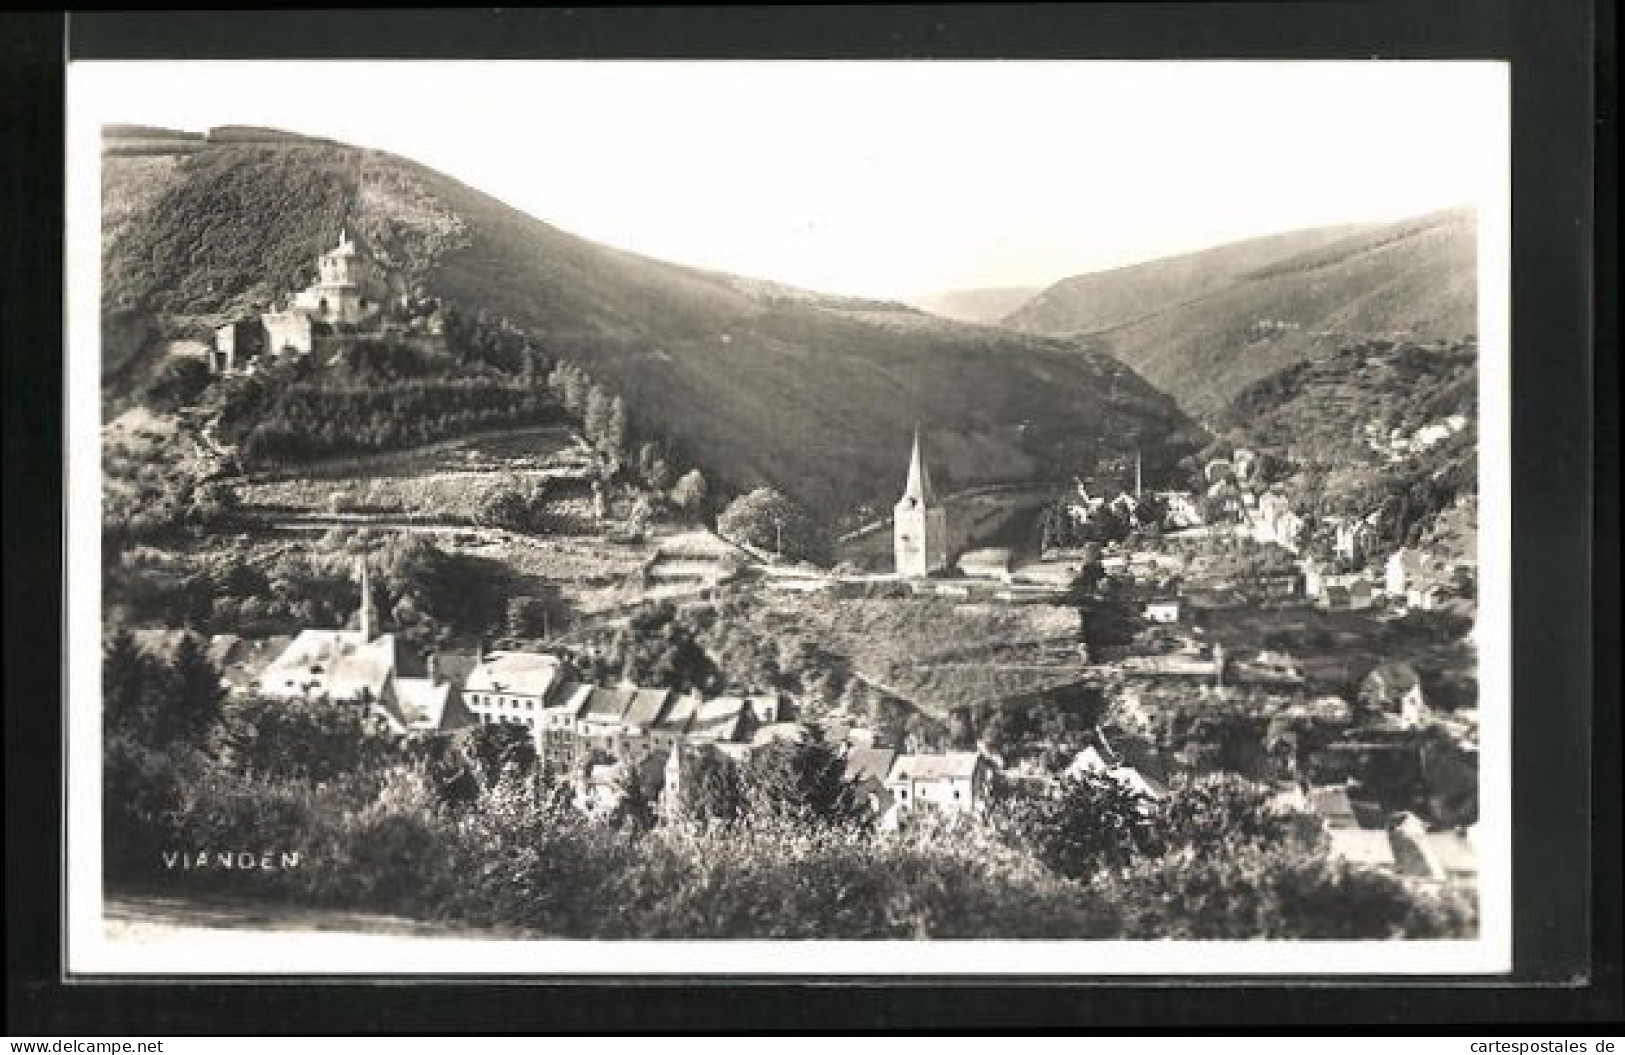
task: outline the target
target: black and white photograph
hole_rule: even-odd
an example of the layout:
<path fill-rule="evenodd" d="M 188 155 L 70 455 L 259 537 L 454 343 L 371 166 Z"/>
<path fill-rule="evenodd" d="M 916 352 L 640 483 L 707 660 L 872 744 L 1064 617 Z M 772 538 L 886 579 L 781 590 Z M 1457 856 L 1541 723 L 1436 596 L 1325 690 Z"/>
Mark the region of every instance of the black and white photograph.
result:
<path fill-rule="evenodd" d="M 69 967 L 108 974 L 443 973 L 1490 973 L 1510 968 L 1509 76 L 1505 63 L 1404 61 L 682 61 L 75 61 L 67 70 L 68 500 L 67 894 Z"/>

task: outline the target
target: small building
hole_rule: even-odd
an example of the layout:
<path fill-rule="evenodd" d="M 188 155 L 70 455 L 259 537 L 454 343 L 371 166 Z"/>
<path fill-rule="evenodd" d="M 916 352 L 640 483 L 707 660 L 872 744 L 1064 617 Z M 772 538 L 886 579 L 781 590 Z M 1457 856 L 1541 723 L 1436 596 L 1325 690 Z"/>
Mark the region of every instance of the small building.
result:
<path fill-rule="evenodd" d="M 1362 682 L 1359 693 L 1362 702 L 1395 718 L 1402 728 L 1418 728 L 1429 723 L 1431 715 L 1419 674 L 1411 664 L 1397 661 L 1382 664 L 1373 669 Z"/>
<path fill-rule="evenodd" d="M 893 796 L 898 822 L 911 813 L 928 810 L 944 814 L 968 814 L 980 811 L 986 804 L 992 765 L 978 752 L 952 752 L 943 754 L 901 754 L 896 756 L 885 780 L 885 787 Z"/>
<path fill-rule="evenodd" d="M 208 363 L 212 373 L 231 373 L 243 368 L 251 360 L 262 353 L 266 346 L 266 332 L 260 319 L 245 319 L 229 323 L 216 329 L 214 337 L 214 345 L 208 355 Z"/>
<path fill-rule="evenodd" d="M 453 687 L 438 678 L 432 660 L 426 679 L 401 676 L 396 638 L 390 634 L 374 634 L 376 622 L 366 561 L 359 561 L 361 599 L 358 630 L 308 628 L 301 631 L 274 660 L 261 671 L 255 686 L 265 696 L 281 699 L 304 698 L 363 705 L 397 734 L 438 730 L 453 701 Z"/>
<path fill-rule="evenodd" d="M 465 680 L 463 692 L 468 709 L 480 724 L 506 723 L 523 725 L 535 735 L 544 730 L 543 713 L 554 690 L 565 681 L 566 669 L 558 657 L 550 654 L 518 651 L 495 651 L 482 655 Z"/>
<path fill-rule="evenodd" d="M 1174 624 L 1179 622 L 1181 616 L 1182 608 L 1180 599 L 1176 597 L 1163 597 L 1150 600 L 1145 603 L 1142 614 L 1147 621 L 1159 624 Z"/>
<path fill-rule="evenodd" d="M 305 355 L 313 351 L 315 331 L 309 314 L 295 310 L 266 312 L 260 317 L 265 333 L 265 350 L 272 355 L 292 354 Z"/>

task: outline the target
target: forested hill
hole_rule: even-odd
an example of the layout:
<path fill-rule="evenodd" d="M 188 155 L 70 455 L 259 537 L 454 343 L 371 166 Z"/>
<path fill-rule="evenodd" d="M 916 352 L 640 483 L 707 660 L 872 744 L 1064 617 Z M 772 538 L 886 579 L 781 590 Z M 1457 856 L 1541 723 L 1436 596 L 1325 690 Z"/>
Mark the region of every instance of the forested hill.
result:
<path fill-rule="evenodd" d="M 1200 434 L 1172 401 L 1113 358 L 1090 352 L 1070 340 L 955 323 L 897 304 L 838 298 L 656 261 L 579 239 L 423 166 L 392 155 L 257 129 L 226 129 L 199 141 L 140 130 L 145 142 L 104 156 L 104 308 L 206 324 L 264 309 L 313 278 L 315 260 L 345 222 L 418 295 L 438 299 L 467 318 L 483 316 L 518 327 L 546 356 L 576 363 L 625 400 L 634 434 L 660 437 L 727 490 L 772 483 L 824 512 L 896 499 L 913 425 L 922 423 L 940 487 L 1068 473 L 1094 456 L 1142 445 L 1150 459 L 1176 460 Z"/>
<path fill-rule="evenodd" d="M 1476 335 L 1476 220 L 1473 212 L 1453 209 L 1391 224 L 1316 229 L 1249 241 L 1117 270 L 1063 280 L 1008 317 L 1005 324 L 1033 332 L 1084 339 L 1121 359 L 1200 418 L 1216 415 L 1248 384 L 1296 362 L 1326 355 L 1368 338 L 1404 341 L 1455 340 Z"/>

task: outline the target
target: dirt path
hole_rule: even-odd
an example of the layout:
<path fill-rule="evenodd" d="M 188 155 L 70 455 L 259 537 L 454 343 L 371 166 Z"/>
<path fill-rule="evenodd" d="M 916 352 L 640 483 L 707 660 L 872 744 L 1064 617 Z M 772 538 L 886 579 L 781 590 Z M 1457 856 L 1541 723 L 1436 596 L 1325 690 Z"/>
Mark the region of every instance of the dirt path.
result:
<path fill-rule="evenodd" d="M 538 936 L 516 929 L 494 930 L 446 922 L 417 920 L 399 916 L 334 909 L 301 907 L 276 903 L 205 899 L 201 900 L 142 894 L 108 894 L 104 906 L 104 927 L 110 941 L 149 942 L 202 937 L 233 931 L 250 931 L 291 936 L 314 933 L 395 937 L 439 937 L 489 939 L 517 939 Z"/>

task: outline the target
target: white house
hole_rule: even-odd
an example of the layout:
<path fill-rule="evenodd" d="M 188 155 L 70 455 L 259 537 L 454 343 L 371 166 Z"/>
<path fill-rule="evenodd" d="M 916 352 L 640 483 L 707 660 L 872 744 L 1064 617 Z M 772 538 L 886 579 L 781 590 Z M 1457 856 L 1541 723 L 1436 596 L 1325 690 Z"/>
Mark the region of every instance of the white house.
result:
<path fill-rule="evenodd" d="M 1179 622 L 1181 611 L 1181 601 L 1177 598 L 1161 598 L 1148 601 L 1144 606 L 1142 614 L 1147 621 L 1160 624 L 1173 624 Z"/>
<path fill-rule="evenodd" d="M 902 754 L 895 757 L 883 785 L 892 796 L 898 822 L 911 813 L 928 810 L 944 814 L 968 814 L 979 811 L 986 805 L 988 785 L 992 772 L 990 763 L 977 752 L 952 752 L 944 754 Z"/>

